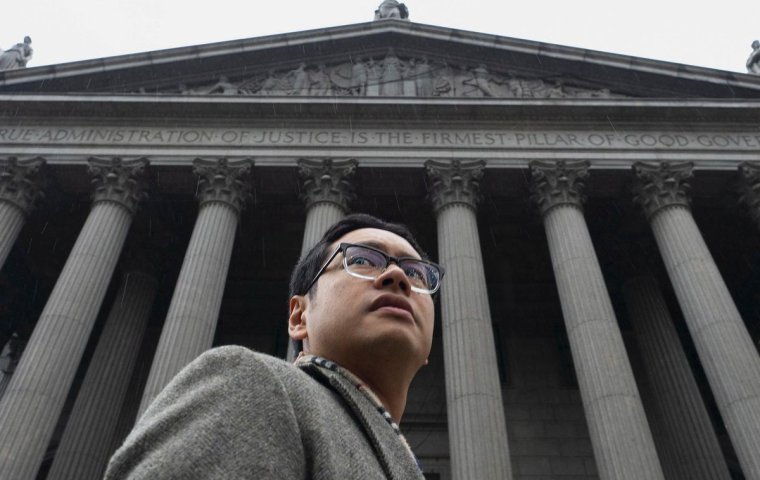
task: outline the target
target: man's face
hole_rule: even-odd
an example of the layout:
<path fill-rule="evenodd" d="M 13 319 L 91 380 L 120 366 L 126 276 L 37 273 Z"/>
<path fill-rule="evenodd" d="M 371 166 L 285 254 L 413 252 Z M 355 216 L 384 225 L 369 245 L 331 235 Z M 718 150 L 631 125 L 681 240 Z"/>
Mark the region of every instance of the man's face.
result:
<path fill-rule="evenodd" d="M 343 270 L 343 255 L 339 253 L 330 263 L 315 285 L 316 290 L 311 296 L 306 295 L 301 299 L 303 303 L 302 321 L 305 325 L 304 352 L 323 356 L 344 365 L 350 364 L 355 355 L 405 355 L 422 367 L 428 356 L 431 348 L 434 318 L 434 307 L 431 295 L 415 293 L 411 290 L 409 280 L 400 268 L 394 262 L 374 280 L 366 280 L 354 277 Z M 333 243 L 328 249 L 329 255 L 342 243 L 365 244 L 379 249 L 393 256 L 409 256 L 420 258 L 412 246 L 400 236 L 385 230 L 370 228 L 363 228 L 348 233 Z"/>

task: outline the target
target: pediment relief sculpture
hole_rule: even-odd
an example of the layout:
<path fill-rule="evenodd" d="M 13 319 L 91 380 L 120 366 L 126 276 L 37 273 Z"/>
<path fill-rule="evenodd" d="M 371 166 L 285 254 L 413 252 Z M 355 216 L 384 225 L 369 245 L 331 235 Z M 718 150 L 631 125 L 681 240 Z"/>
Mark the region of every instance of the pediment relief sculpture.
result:
<path fill-rule="evenodd" d="M 607 89 L 592 89 L 572 86 L 559 79 L 521 78 L 509 73 L 492 72 L 483 64 L 471 65 L 461 64 L 455 65 L 441 59 L 429 59 L 425 56 L 400 58 L 391 47 L 383 58 L 355 56 L 346 62 L 331 65 L 302 63 L 295 68 L 279 70 L 271 69 L 265 73 L 236 80 L 221 75 L 214 83 L 189 86 L 181 83 L 176 89 L 158 92 L 197 95 L 311 96 L 404 97 L 458 97 L 531 98 L 601 98 L 624 97 Z"/>

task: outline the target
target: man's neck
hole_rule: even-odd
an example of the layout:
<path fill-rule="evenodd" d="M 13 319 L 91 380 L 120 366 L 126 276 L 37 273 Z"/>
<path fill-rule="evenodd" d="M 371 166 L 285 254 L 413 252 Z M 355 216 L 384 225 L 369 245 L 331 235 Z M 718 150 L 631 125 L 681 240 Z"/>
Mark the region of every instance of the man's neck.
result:
<path fill-rule="evenodd" d="M 397 424 L 399 423 L 404 413 L 409 387 L 417 369 L 409 366 L 409 362 L 399 361 L 399 359 L 375 358 L 371 361 L 342 360 L 326 355 L 320 355 L 329 360 L 333 361 L 356 377 L 367 388 L 375 395 Z M 370 357 L 363 355 L 357 355 L 353 358 L 359 358 L 363 360 Z"/>

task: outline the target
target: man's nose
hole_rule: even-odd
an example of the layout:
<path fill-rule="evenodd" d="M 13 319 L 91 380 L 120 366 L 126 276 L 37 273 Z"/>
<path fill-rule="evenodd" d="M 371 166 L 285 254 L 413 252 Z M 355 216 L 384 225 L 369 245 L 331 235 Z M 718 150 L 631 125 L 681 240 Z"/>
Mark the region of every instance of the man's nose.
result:
<path fill-rule="evenodd" d="M 408 278 L 402 269 L 396 263 L 391 263 L 386 268 L 375 280 L 375 282 L 380 282 L 375 286 L 380 287 L 386 287 L 396 285 L 405 293 L 411 293 L 411 284 Z"/>

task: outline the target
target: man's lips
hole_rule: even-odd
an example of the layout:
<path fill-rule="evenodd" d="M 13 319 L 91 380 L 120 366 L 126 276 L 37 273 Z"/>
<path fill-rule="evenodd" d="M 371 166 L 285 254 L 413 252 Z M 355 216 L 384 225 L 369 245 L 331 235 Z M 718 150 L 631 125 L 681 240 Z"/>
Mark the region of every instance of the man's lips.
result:
<path fill-rule="evenodd" d="M 407 300 L 402 297 L 394 295 L 381 295 L 372 302 L 370 306 L 370 311 L 374 311 L 382 309 L 400 316 L 407 316 L 414 319 L 411 305 Z"/>

